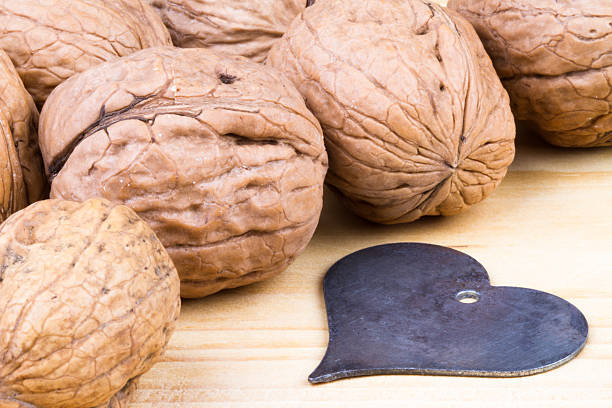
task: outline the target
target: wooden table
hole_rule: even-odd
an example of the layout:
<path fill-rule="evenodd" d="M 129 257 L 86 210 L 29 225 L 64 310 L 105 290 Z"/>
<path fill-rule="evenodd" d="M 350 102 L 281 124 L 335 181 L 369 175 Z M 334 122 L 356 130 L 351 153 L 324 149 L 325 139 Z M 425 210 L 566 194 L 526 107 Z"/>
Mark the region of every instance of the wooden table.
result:
<path fill-rule="evenodd" d="M 326 194 L 324 209 L 317 232 L 307 249 L 286 272 L 268 281 L 201 299 L 184 301 L 178 326 L 163 360 L 141 379 L 139 388 L 130 407 L 387 407 L 556 407 L 612 407 L 612 148 L 585 150 L 560 149 L 548 146 L 533 137 L 520 137 L 517 143 L 517 156 L 511 170 L 498 189 L 486 200 L 460 215 L 452 217 L 429 217 L 410 224 L 391 226 L 373 225 L 346 212 L 331 193 Z M 581 309 L 590 323 L 589 340 L 583 352 L 574 360 L 555 370 L 535 376 L 506 379 L 417 376 L 381 376 L 350 379 L 317 386 L 308 385 L 307 376 L 317 366 L 325 351 L 328 335 L 321 281 L 328 267 L 344 255 L 371 245 L 399 241 L 419 241 L 450 246 L 472 255 L 488 269 L 493 284 L 527 287 L 547 291 L 567 299 Z"/>

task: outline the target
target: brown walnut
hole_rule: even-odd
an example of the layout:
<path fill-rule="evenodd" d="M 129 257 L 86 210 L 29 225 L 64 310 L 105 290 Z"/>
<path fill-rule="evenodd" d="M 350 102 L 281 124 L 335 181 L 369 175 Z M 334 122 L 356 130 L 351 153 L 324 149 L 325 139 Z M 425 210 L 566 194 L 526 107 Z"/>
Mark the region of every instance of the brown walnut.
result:
<path fill-rule="evenodd" d="M 293 85 L 280 72 L 240 57 L 233 57 L 202 49 L 152 48 L 94 68 L 68 80 L 54 91 L 42 112 L 40 130 L 41 148 L 49 174 L 53 177 L 51 196 L 78 201 L 97 196 L 128 205 L 152 226 L 174 261 L 181 278 L 181 294 L 185 297 L 199 297 L 227 288 L 255 282 L 284 270 L 308 243 L 316 227 L 322 206 L 322 191 L 327 162 L 320 126 Z"/>
<path fill-rule="evenodd" d="M 327 182 L 339 192 L 349 208 L 362 217 L 381 223 L 396 223 L 413 221 L 424 215 L 455 214 L 485 198 L 500 183 L 513 159 L 515 127 L 507 96 L 474 30 L 463 18 L 436 5 L 418 0 L 363 1 L 319 0 L 296 18 L 285 35 L 271 50 L 266 63 L 285 72 L 304 96 L 309 107 L 322 124 L 330 163 Z"/>
<path fill-rule="evenodd" d="M 37 131 L 38 123 L 38 111 L 31 97 L 25 89 L 12 63 L 6 54 L 0 48 L 0 128 L 1 136 L 0 149 L 0 222 L 5 220 L 9 215 L 23 208 L 29 203 L 42 199 L 47 192 L 47 183 L 44 175 L 42 161 L 38 145 Z"/>
<path fill-rule="evenodd" d="M 41 108 L 49 94 L 56 86 L 75 73 L 84 71 L 93 66 L 148 47 L 170 45 L 171 41 L 169 34 L 155 11 L 141 0 L 0 0 L 0 48 L 5 50 L 15 65 L 26 87 L 33 97 L 37 105 Z"/>
<path fill-rule="evenodd" d="M 458 11 L 474 25 L 492 59 L 504 85 L 509 92 L 513 109 L 518 119 L 532 122 L 543 137 L 552 144 L 569 147 L 612 146 L 612 3 L 608 0 L 449 0 L 449 7 Z"/>
<path fill-rule="evenodd" d="M 56 408 L 123 407 L 137 377 L 147 371 L 163 351 L 170 337 L 180 310 L 179 279 L 171 260 L 152 230 L 130 209 L 98 198 L 81 203 L 55 200 L 40 201 L 12 215 L 0 228 L 0 407 L 31 408 Z"/>
<path fill-rule="evenodd" d="M 158 11 L 169 30 L 175 45 L 181 47 L 201 47 L 247 57 L 260 63 L 264 60 L 272 44 L 282 36 L 291 22 L 306 6 L 307 0 L 146 0 Z"/>

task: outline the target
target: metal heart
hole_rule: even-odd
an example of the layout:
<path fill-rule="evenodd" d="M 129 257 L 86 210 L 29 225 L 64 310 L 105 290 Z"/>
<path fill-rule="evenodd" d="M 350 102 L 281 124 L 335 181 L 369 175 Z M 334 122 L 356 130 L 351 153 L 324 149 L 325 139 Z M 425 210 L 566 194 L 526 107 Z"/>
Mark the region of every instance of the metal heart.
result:
<path fill-rule="evenodd" d="M 487 272 L 476 260 L 456 250 L 435 245 L 412 243 L 397 243 L 368 248 L 346 256 L 331 267 L 324 280 L 324 290 L 328 316 L 329 344 L 323 360 L 309 378 L 310 383 L 320 383 L 348 377 L 382 374 L 413 374 L 506 377 L 535 374 L 557 367 L 577 355 L 586 342 L 588 326 L 584 315 L 570 303 L 552 294 L 525 288 L 491 286 Z"/>

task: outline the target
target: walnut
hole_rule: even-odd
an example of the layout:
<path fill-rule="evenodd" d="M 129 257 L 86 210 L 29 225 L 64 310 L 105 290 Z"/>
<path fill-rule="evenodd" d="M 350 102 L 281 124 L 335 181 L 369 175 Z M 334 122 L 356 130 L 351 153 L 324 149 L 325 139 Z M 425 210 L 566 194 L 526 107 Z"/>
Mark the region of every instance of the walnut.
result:
<path fill-rule="evenodd" d="M 347 206 L 362 217 L 381 223 L 396 223 L 413 221 L 424 215 L 455 214 L 485 198 L 500 183 L 513 159 L 515 127 L 508 98 L 476 34 L 467 21 L 437 5 L 418 0 L 363 1 L 324 0 L 316 2 L 296 18 L 285 35 L 271 50 L 266 63 L 285 72 L 298 88 L 323 127 L 330 164 L 327 183 L 339 192 Z"/>
<path fill-rule="evenodd" d="M 272 44 L 282 36 L 291 22 L 306 6 L 307 0 L 146 0 L 158 11 L 171 34 L 175 45 L 181 47 L 201 47 L 247 57 L 259 62 L 264 60 Z"/>
<path fill-rule="evenodd" d="M 555 145 L 573 147 L 612 146 L 612 1 L 603 0 L 449 0 L 449 6 L 465 16 L 475 27 L 492 59 L 505 87 L 509 92 L 513 109 L 518 119 L 531 122 L 544 139 Z"/>
<path fill-rule="evenodd" d="M 161 20 L 152 8 L 139 0 L 0 0 L 0 48 L 5 50 L 15 65 L 25 85 L 40 108 L 53 88 L 75 73 L 84 71 L 102 62 L 114 59 L 148 47 L 170 45 L 171 39 Z"/>
<path fill-rule="evenodd" d="M 82 203 L 54 200 L 40 201 L 12 215 L 0 228 L 0 407 L 75 408 L 126 406 L 128 392 L 133 389 L 136 378 L 147 371 L 162 352 L 170 337 L 180 310 L 179 281 L 177 273 L 168 255 L 154 233 L 131 209 L 97 198 Z"/>
<path fill-rule="evenodd" d="M 38 111 L 31 97 L 25 89 L 12 63 L 6 54 L 0 48 L 0 125 L 2 143 L 0 143 L 0 210 L 0 222 L 5 220 L 10 214 L 23 208 L 29 203 L 42 199 L 47 192 L 47 185 L 43 170 L 42 161 L 38 145 L 37 131 L 38 123 Z"/>
<path fill-rule="evenodd" d="M 128 205 L 152 226 L 174 261 L 181 278 L 181 294 L 185 297 L 197 297 L 260 280 L 284 270 L 308 243 L 316 227 L 322 206 L 322 191 L 327 162 L 320 126 L 293 85 L 280 72 L 240 57 L 227 56 L 203 49 L 152 48 L 94 68 L 71 78 L 53 91 L 41 115 L 40 136 L 41 148 L 48 172 L 52 178 L 51 197 L 78 201 L 97 196 Z"/>

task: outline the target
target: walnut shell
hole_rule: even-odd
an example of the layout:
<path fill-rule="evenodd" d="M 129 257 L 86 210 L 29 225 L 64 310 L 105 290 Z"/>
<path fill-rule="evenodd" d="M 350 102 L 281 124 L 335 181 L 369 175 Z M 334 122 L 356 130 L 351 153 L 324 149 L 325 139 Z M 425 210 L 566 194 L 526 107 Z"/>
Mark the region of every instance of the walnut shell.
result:
<path fill-rule="evenodd" d="M 141 0 L 0 0 L 0 48 L 5 50 L 15 65 L 25 85 L 40 108 L 52 90 L 59 84 L 75 73 L 84 71 L 97 64 L 117 58 L 147 47 L 170 45 L 171 41 L 169 34 L 155 11 Z"/>
<path fill-rule="evenodd" d="M 612 146 L 612 2 L 604 0 L 449 0 L 449 6 L 465 16 L 475 27 L 492 59 L 505 87 L 509 92 L 513 109 L 518 119 L 533 122 L 541 135 L 550 143 L 561 146 L 574 147 Z"/>
<path fill-rule="evenodd" d="M 2 144 L 0 142 L 0 222 L 5 220 L 9 215 L 23 208 L 29 203 L 42 199 L 47 191 L 47 183 L 44 175 L 41 155 L 38 145 L 37 131 L 39 114 L 32 98 L 25 89 L 12 63 L 6 54 L 0 48 L 0 115 L 0 128 Z"/>
<path fill-rule="evenodd" d="M 131 209 L 98 198 L 81 203 L 56 200 L 40 201 L 11 216 L 0 228 L 0 406 L 55 408 L 119 407 L 125 404 L 126 394 L 133 386 L 134 379 L 148 370 L 162 352 L 170 337 L 180 310 L 179 279 L 172 262 L 154 233 Z"/>
<path fill-rule="evenodd" d="M 282 36 L 291 22 L 306 6 L 307 0 L 146 0 L 158 11 L 171 34 L 174 44 L 179 47 L 196 48 L 202 47 L 250 58 L 255 61 L 263 62 L 272 44 Z"/>
<path fill-rule="evenodd" d="M 128 205 L 151 225 L 169 252 L 180 274 L 182 297 L 197 297 L 260 280 L 284 270 L 306 245 L 314 232 L 322 206 L 322 191 L 327 162 L 320 126 L 290 82 L 275 70 L 239 57 L 222 55 L 203 49 L 157 48 L 142 51 L 75 76 L 58 87 L 50 97 L 41 115 L 40 142 L 47 169 L 53 178 L 50 196 L 78 201 L 97 196 Z"/>
<path fill-rule="evenodd" d="M 515 127 L 507 96 L 476 34 L 467 21 L 437 5 L 417 0 L 363 1 L 319 0 L 296 18 L 286 34 L 271 50 L 266 63 L 285 72 L 303 94 L 309 107 L 322 124 L 330 162 L 327 182 L 337 190 L 349 208 L 362 217 L 379 223 L 396 223 L 413 221 L 424 215 L 455 214 L 485 198 L 500 183 L 513 159 Z"/>

